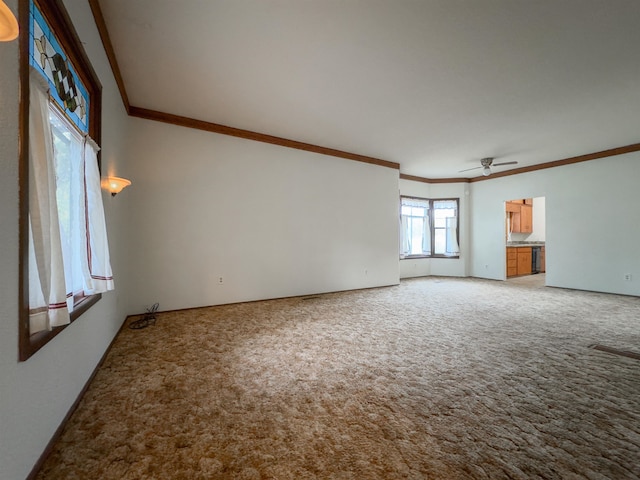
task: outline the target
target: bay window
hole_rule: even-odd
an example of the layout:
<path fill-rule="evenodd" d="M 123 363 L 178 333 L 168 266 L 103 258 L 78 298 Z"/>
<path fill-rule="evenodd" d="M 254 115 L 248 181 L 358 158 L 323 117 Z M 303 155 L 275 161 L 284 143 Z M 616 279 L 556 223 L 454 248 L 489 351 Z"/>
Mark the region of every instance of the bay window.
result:
<path fill-rule="evenodd" d="M 459 254 L 458 233 L 458 213 L 459 199 L 430 199 L 415 197 L 401 196 L 400 207 L 400 258 L 433 257 L 440 257 L 457 258 Z"/>

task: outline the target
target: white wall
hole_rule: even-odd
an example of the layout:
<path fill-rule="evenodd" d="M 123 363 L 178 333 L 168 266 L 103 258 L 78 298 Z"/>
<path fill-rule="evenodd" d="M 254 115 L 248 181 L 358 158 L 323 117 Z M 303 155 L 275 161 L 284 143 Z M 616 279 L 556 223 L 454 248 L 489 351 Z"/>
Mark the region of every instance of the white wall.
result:
<path fill-rule="evenodd" d="M 131 172 L 133 184 L 128 193 L 132 200 L 130 221 L 132 258 L 129 267 L 130 310 L 140 312 L 156 301 L 162 310 L 397 284 L 399 280 L 397 225 L 398 199 L 398 170 L 140 119 L 133 119 L 130 153 L 135 160 Z"/>
<path fill-rule="evenodd" d="M 456 183 L 446 184 L 438 183 L 430 184 L 403 179 L 400 179 L 400 194 L 404 196 L 411 196 L 434 199 L 445 198 L 459 198 L 459 219 L 460 255 L 458 259 L 438 258 L 403 259 L 399 261 L 400 265 L 400 278 L 407 278 L 432 275 L 441 276 L 467 276 L 469 257 L 469 228 L 469 183 Z"/>
<path fill-rule="evenodd" d="M 545 197 L 546 223 L 546 285 L 587 290 L 636 295 L 640 295 L 640 256 L 636 253 L 640 242 L 640 202 L 637 195 L 637 182 L 640 177 L 640 154 L 636 152 L 624 155 L 473 183 L 471 193 L 474 212 L 472 219 L 472 276 L 496 279 L 505 279 L 504 225 L 504 200 L 512 198 Z M 633 279 L 630 283 L 624 280 L 624 273 L 632 273 Z"/>
<path fill-rule="evenodd" d="M 0 253 L 0 395 L 0 478 L 15 480 L 26 478 L 125 318 L 124 302 L 120 301 L 125 292 L 120 288 L 122 265 L 126 263 L 125 234 L 121 218 L 126 205 L 126 199 L 104 197 L 113 266 L 117 291 L 105 294 L 102 300 L 27 361 L 18 362 L 18 121 L 18 42 L 0 43 L 0 156 L 4 173 L 0 177 Z M 106 167 L 113 169 L 126 161 L 122 148 L 128 120 L 121 103 L 86 0 L 67 0 L 65 4 L 89 55 L 103 86 L 103 156 Z M 17 11 L 17 0 L 6 2 L 13 11 Z"/>
<path fill-rule="evenodd" d="M 530 241 L 545 241 L 546 237 L 546 199 L 543 197 L 535 197 L 533 200 L 533 204 L 532 233 L 526 239 Z"/>

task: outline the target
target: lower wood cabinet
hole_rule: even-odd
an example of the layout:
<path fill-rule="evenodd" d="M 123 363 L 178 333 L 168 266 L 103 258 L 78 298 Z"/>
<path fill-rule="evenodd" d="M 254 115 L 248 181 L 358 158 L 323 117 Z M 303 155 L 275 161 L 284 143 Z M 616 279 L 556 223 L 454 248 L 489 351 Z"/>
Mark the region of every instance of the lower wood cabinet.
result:
<path fill-rule="evenodd" d="M 506 254 L 507 277 L 522 275 L 528 275 L 532 273 L 532 251 L 531 247 L 506 247 Z"/>
<path fill-rule="evenodd" d="M 532 273 L 532 254 L 531 247 L 518 247 L 517 258 L 517 275 L 527 275 Z"/>
<path fill-rule="evenodd" d="M 507 277 L 513 276 L 517 276 L 517 248 L 507 248 L 507 255 L 506 259 L 507 271 Z"/>

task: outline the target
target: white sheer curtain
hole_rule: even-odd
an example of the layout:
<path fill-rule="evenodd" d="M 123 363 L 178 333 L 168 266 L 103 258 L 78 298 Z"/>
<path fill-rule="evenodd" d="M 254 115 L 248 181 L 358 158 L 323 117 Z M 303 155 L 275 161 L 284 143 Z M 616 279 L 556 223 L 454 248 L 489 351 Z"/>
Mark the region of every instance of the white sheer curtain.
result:
<path fill-rule="evenodd" d="M 64 273 L 64 267 L 57 207 L 53 144 L 49 118 L 49 99 L 47 82 L 37 72 L 31 71 L 30 76 L 29 149 L 29 266 L 30 334 L 57 326 L 64 325 L 70 322 Z"/>
<path fill-rule="evenodd" d="M 98 145 L 91 139 L 77 134 L 72 126 L 66 127 L 66 120 L 50 103 L 48 84 L 41 74 L 32 70 L 30 76 L 29 135 L 29 316 L 29 330 L 30 334 L 71 323 L 69 313 L 74 307 L 74 294 L 90 295 L 105 292 L 114 288 L 109 252 L 97 157 Z"/>
<path fill-rule="evenodd" d="M 400 245 L 400 258 L 411 255 L 429 255 L 431 252 L 431 229 L 429 219 L 429 200 L 425 199 L 406 197 L 401 197 L 400 233 L 401 238 Z"/>
<path fill-rule="evenodd" d="M 425 255 L 429 255 L 431 252 L 431 231 L 428 213 L 425 213 L 422 226 L 423 230 L 422 235 L 422 253 Z M 429 212 L 428 207 L 424 212 Z"/>
<path fill-rule="evenodd" d="M 97 155 L 100 148 L 91 138 L 87 137 L 85 142 L 84 153 L 85 179 L 85 199 L 87 226 L 86 224 L 87 249 L 86 262 L 83 269 L 85 273 L 85 294 L 95 294 L 105 292 L 114 289 L 114 281 L 111 267 L 106 226 L 100 181 L 100 173 L 98 168 Z"/>
<path fill-rule="evenodd" d="M 401 258 L 405 256 L 410 254 L 411 249 L 411 245 L 409 231 L 409 218 L 405 215 L 400 215 L 400 238 L 401 236 L 400 247 L 401 247 L 400 254 Z"/>
<path fill-rule="evenodd" d="M 459 255 L 458 234 L 458 201 L 454 199 L 447 199 L 445 200 L 434 200 L 433 204 L 436 232 L 436 253 L 442 255 L 455 256 Z"/>
<path fill-rule="evenodd" d="M 447 249 L 446 253 L 449 255 L 457 255 L 460 253 L 459 246 L 457 238 L 457 217 L 447 217 L 446 222 L 446 243 Z"/>

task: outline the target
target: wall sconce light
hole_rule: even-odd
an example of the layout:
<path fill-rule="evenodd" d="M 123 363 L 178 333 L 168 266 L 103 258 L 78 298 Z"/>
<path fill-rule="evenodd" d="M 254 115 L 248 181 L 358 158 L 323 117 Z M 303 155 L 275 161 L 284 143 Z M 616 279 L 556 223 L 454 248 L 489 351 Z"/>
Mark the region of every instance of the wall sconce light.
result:
<path fill-rule="evenodd" d="M 101 186 L 110 192 L 112 196 L 114 196 L 122 191 L 127 186 L 131 185 L 131 181 L 123 178 L 110 176 L 101 180 Z"/>
<path fill-rule="evenodd" d="M 16 18 L 12 11 L 8 7 L 3 0 L 0 0 L 0 41 L 9 41 L 13 40 L 18 37 L 19 31 L 18 23 Z"/>

